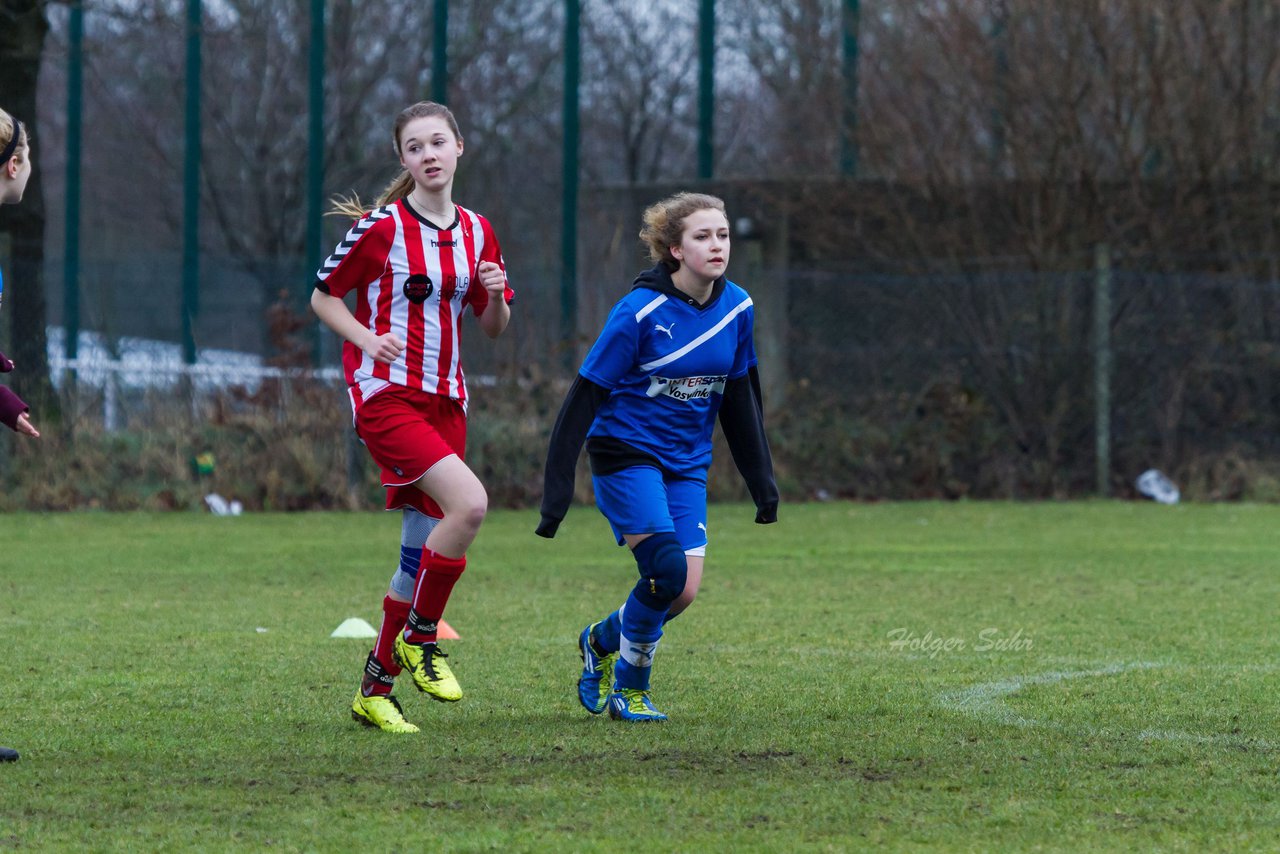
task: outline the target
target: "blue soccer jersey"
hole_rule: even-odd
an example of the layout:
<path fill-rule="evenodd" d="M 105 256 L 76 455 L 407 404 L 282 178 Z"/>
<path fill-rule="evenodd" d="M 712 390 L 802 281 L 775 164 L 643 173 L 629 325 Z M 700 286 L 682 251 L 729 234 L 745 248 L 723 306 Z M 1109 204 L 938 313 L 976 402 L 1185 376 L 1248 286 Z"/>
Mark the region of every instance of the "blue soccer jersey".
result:
<path fill-rule="evenodd" d="M 583 377 L 611 392 L 597 413 L 588 438 L 610 437 L 652 456 L 673 475 L 703 477 L 711 461 L 713 428 L 727 381 L 744 377 L 757 361 L 753 343 L 754 310 L 751 298 L 743 289 L 727 280 L 718 296 L 703 308 L 674 294 L 639 286 L 617 303 L 579 371 Z"/>
<path fill-rule="evenodd" d="M 675 286 L 664 264 L 640 274 L 630 293 L 616 304 L 566 396 L 551 432 L 544 475 L 539 536 L 553 537 L 574 496 L 576 462 L 586 441 L 593 477 L 608 476 L 634 466 L 656 465 L 664 471 L 662 476 L 704 482 L 711 459 L 713 429 L 718 417 L 729 449 L 757 508 L 756 522 L 767 524 L 777 520 L 778 492 L 763 421 L 763 406 L 753 336 L 754 308 L 745 290 L 721 277 L 713 285 L 710 299 L 702 306 Z"/>

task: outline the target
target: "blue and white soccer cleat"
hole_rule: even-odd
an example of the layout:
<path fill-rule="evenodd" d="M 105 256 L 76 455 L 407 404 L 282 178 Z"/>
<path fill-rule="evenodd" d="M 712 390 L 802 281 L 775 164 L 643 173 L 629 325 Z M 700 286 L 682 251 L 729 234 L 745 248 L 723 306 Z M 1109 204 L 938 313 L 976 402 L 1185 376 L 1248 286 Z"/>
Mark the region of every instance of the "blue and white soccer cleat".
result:
<path fill-rule="evenodd" d="M 658 722 L 665 721 L 669 718 L 655 708 L 646 690 L 634 689 L 619 689 L 609 695 L 607 703 L 610 719 L 634 722 Z"/>
<path fill-rule="evenodd" d="M 616 652 L 601 657 L 590 644 L 591 631 L 600 623 L 590 625 L 581 632 L 578 643 L 578 650 L 583 663 L 583 669 L 578 682 L 578 698 L 583 707 L 592 714 L 599 714 L 604 711 L 613 677 L 614 666 L 618 656 Z"/>

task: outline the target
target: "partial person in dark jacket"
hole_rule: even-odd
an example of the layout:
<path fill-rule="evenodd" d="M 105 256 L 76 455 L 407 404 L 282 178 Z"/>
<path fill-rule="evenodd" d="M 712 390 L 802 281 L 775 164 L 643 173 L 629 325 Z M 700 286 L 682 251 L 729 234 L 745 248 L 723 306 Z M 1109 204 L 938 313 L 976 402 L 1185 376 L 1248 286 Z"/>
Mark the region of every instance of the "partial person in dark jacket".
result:
<path fill-rule="evenodd" d="M 632 290 L 615 305 L 574 381 L 553 428 L 545 471 L 541 518 L 536 534 L 553 538 L 573 498 L 574 469 L 584 441 L 588 451 L 597 506 L 610 523 L 617 542 L 630 547 L 641 577 L 620 608 L 580 631 L 578 646 L 584 664 L 578 685 L 579 701 L 589 712 L 627 721 L 663 721 L 650 696 L 650 670 L 664 623 L 688 608 L 699 590 L 708 540 L 707 483 L 715 422 L 718 416 L 731 453 L 757 507 L 756 523 L 775 523 L 779 498 L 766 437 L 753 337 L 754 309 L 747 292 L 725 278 L 730 252 L 729 224 L 722 199 L 703 194 L 679 193 L 647 208 L 640 235 L 656 265 L 636 278 Z"/>
<path fill-rule="evenodd" d="M 4 110 L 0 108 L 0 204 L 15 204 L 21 200 L 31 173 L 32 165 L 28 135 L 23 124 Z M 0 423 L 21 434 L 36 438 L 40 435 L 28 418 L 29 407 L 8 387 L 0 386 Z M 0 747 L 0 762 L 17 760 L 20 753 L 7 747 Z M 15 364 L 0 352 L 0 373 L 7 373 L 13 370 Z M 0 302 L 3 294 L 3 276 L 0 270 Z"/>
<path fill-rule="evenodd" d="M 0 108 L 0 204 L 14 204 L 21 201 L 32 170 L 32 161 L 27 131 L 23 123 Z M 40 435 L 29 419 L 29 407 L 10 389 L 0 385 L 0 422 L 16 432 L 36 438 Z M 13 370 L 15 364 L 0 352 L 0 373 L 7 373 Z M 3 276 L 0 270 L 0 302 L 3 295 Z M 0 752 L 0 761 L 5 758 Z"/>

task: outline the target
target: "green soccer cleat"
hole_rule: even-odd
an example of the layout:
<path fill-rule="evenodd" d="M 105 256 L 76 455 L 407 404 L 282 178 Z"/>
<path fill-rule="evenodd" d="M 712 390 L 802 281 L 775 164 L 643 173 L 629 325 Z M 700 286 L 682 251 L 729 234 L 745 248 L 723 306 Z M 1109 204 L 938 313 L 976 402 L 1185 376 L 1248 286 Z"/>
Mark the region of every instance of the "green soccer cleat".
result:
<path fill-rule="evenodd" d="M 647 690 L 633 689 L 620 689 L 609 695 L 607 703 L 609 715 L 611 719 L 635 722 L 658 722 L 665 721 L 669 718 L 654 707 Z"/>
<path fill-rule="evenodd" d="M 584 665 L 578 683 L 578 699 L 582 706 L 592 714 L 599 714 L 604 711 L 613 679 L 613 671 L 618 655 L 617 651 L 600 657 L 590 642 L 591 632 L 600 623 L 595 623 L 583 630 L 578 641 L 578 651 Z"/>
<path fill-rule="evenodd" d="M 420 728 L 404 719 L 399 702 L 392 695 L 376 695 L 365 697 L 358 689 L 351 711 L 353 719 L 367 726 L 376 727 L 386 732 L 403 733 L 418 733 Z"/>
<path fill-rule="evenodd" d="M 452 702 L 460 700 L 463 694 L 459 684 L 445 660 L 447 656 L 433 641 L 419 645 L 407 643 L 401 634 L 395 640 L 393 655 L 397 663 L 411 674 L 414 683 L 418 690 L 439 701 Z"/>

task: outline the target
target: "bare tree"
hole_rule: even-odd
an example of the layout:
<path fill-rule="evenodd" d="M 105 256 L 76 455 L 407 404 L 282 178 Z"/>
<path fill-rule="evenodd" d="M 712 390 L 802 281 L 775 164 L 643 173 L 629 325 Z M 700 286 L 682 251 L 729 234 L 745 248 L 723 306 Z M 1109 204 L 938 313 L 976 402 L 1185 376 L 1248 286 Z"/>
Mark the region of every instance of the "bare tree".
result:
<path fill-rule="evenodd" d="M 750 0 L 726 0 L 716 14 L 721 28 L 723 49 L 718 52 L 722 72 L 717 82 L 724 107 L 716 112 L 722 174 L 772 179 L 833 174 L 838 166 L 839 117 L 841 100 L 841 24 L 839 3 L 828 0 L 798 0 L 786 3 L 761 3 Z"/>
<path fill-rule="evenodd" d="M 589 183 L 645 183 L 692 172 L 697 116 L 698 25 L 692 4 L 677 4 L 657 15 L 652 7 L 616 0 L 598 0 L 587 5 L 583 16 L 584 76 L 582 113 L 584 120 L 584 179 Z"/>

